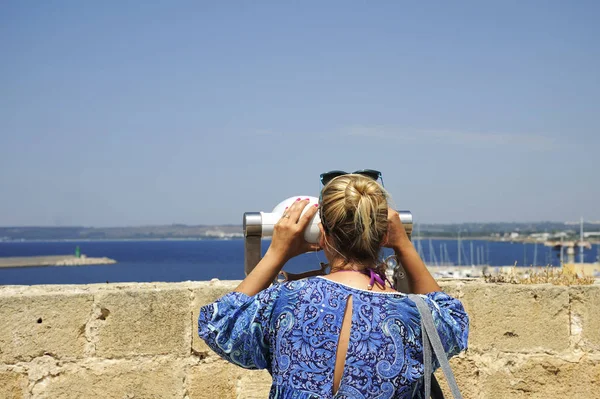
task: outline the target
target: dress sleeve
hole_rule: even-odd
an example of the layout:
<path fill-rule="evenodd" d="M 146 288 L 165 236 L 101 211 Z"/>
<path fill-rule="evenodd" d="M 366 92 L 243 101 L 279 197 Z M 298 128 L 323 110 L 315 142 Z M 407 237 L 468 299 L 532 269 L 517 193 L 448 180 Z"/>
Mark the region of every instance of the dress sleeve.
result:
<path fill-rule="evenodd" d="M 269 340 L 271 314 L 279 292 L 272 286 L 252 297 L 238 292 L 232 292 L 225 295 L 213 303 L 203 306 L 200 310 L 198 322 L 198 333 L 208 346 L 225 359 L 244 368 L 253 369 L 270 369 L 271 359 Z"/>
<path fill-rule="evenodd" d="M 434 292 L 426 295 L 426 301 L 432 313 L 435 326 L 438 332 L 448 358 L 449 358 L 468 348 L 467 344 L 469 329 L 469 318 L 460 301 L 442 292 Z"/>

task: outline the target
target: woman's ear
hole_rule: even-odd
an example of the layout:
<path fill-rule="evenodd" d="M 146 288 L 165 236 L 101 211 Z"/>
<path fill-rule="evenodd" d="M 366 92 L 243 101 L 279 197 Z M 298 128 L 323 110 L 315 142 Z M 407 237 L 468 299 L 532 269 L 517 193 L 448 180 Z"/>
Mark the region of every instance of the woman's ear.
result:
<path fill-rule="evenodd" d="M 319 240 L 319 245 L 323 250 L 325 247 L 325 232 L 323 226 L 321 222 L 319 222 L 318 225 L 320 231 Z"/>

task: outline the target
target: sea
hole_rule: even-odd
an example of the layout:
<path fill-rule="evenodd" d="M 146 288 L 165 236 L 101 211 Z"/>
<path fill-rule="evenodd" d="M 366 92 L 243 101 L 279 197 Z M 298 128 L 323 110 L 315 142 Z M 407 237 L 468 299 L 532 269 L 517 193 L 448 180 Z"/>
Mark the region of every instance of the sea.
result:
<path fill-rule="evenodd" d="M 141 241 L 60 241 L 43 242 L 35 241 L 11 242 L 0 242 L 0 257 L 58 255 L 73 254 L 77 246 L 87 257 L 106 257 L 116 260 L 117 264 L 103 265 L 11 268 L 0 268 L 0 285 L 69 284 L 78 284 L 128 282 L 173 282 L 210 280 L 214 278 L 225 280 L 244 279 L 244 241 L 240 239 L 229 240 L 163 240 Z M 558 252 L 542 245 L 478 240 L 461 240 L 461 265 L 482 264 L 497 266 L 517 265 L 558 266 L 560 262 Z M 429 264 L 441 263 L 458 265 L 459 243 L 455 240 L 422 239 L 415 242 L 416 247 L 420 248 L 423 258 Z M 320 262 L 326 262 L 323 252 L 302 255 L 289 261 L 283 269 L 295 273 L 318 268 Z M 591 249 L 584 250 L 584 262 L 596 262 L 600 253 L 599 245 L 593 245 Z M 262 243 L 263 254 L 269 245 L 269 241 L 265 239 Z"/>

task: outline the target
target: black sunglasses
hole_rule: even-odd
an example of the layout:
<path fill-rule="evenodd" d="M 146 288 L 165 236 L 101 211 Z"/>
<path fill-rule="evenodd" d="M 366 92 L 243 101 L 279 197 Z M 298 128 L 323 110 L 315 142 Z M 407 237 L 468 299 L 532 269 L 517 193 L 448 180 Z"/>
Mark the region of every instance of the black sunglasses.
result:
<path fill-rule="evenodd" d="M 337 177 L 349 174 L 351 173 L 339 170 L 335 170 L 333 171 L 325 172 L 320 175 L 320 179 L 323 186 L 327 185 L 330 181 Z M 352 172 L 352 174 L 357 174 L 362 175 L 376 181 L 381 179 L 381 183 L 383 187 L 383 179 L 382 174 L 380 171 L 369 169 L 357 170 L 359 171 Z"/>

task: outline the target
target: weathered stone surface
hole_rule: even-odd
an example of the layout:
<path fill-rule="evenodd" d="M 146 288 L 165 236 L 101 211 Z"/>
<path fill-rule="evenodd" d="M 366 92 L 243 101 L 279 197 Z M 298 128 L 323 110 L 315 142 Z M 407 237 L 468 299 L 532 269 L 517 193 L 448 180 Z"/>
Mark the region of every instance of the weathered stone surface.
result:
<path fill-rule="evenodd" d="M 577 363 L 572 363 L 546 356 L 520 360 L 506 360 L 506 367 L 486 376 L 482 385 L 482 397 L 489 399 L 521 398 L 534 399 L 561 398 L 595 399 L 600 391 L 600 362 L 595 362 L 584 360 Z"/>
<path fill-rule="evenodd" d="M 25 375 L 14 372 L 0 372 L 0 399 L 20 399 L 24 397 L 27 385 L 27 379 Z"/>
<path fill-rule="evenodd" d="M 99 327 L 97 332 L 96 355 L 107 358 L 116 358 L 140 355 L 159 355 L 163 354 L 180 355 L 189 355 L 190 341 L 189 335 L 190 325 L 189 305 L 190 301 L 190 291 L 185 289 L 138 290 L 130 289 L 122 291 L 100 293 L 96 295 L 96 305 L 101 308 L 100 317 L 104 320 L 104 325 Z"/>
<path fill-rule="evenodd" d="M 263 399 L 268 398 L 270 389 L 272 382 L 272 376 L 265 370 L 242 370 L 241 373 L 240 386 L 241 388 L 238 393 L 237 399 Z"/>
<path fill-rule="evenodd" d="M 76 286 L 0 287 L 0 398 L 84 398 L 220 398 L 255 399 L 267 397 L 272 380 L 266 371 L 248 371 L 221 360 L 197 338 L 197 319 L 200 306 L 213 301 L 236 287 L 237 281 L 175 283 L 111 284 Z M 465 399 L 498 398 L 596 398 L 600 387 L 600 287 L 557 287 L 549 285 L 524 286 L 487 284 L 475 282 L 443 282 L 443 290 L 462 300 L 471 318 L 470 351 L 452 359 L 451 364 Z M 441 386 L 446 390 L 442 373 L 437 371 Z M 200 362 L 191 352 L 204 359 Z"/>
<path fill-rule="evenodd" d="M 516 285 L 475 284 L 462 287 L 463 296 L 462 300 L 470 318 L 470 327 L 469 346 L 472 350 L 483 351 L 494 348 L 502 351 L 529 352 L 560 351 L 567 349 L 569 345 L 570 330 L 569 325 L 569 303 L 568 288 L 545 285 L 526 286 Z"/>
<path fill-rule="evenodd" d="M 451 296 L 458 299 L 462 299 L 463 295 L 461 290 L 465 285 L 465 283 L 461 281 L 450 281 L 447 280 L 443 281 L 439 281 L 438 283 L 442 289 L 442 291 Z"/>
<path fill-rule="evenodd" d="M 61 367 L 61 362 L 51 356 L 45 355 L 46 356 L 37 357 L 27 364 L 27 375 L 30 381 L 37 381 L 41 380 L 46 377 L 59 375 L 63 371 Z"/>
<path fill-rule="evenodd" d="M 450 364 L 458 386 L 464 399 L 473 399 L 478 398 L 479 390 L 479 377 L 480 373 L 476 363 L 465 354 L 462 354 L 451 359 Z M 446 398 L 452 398 L 452 395 L 448 387 L 446 379 L 441 369 L 438 369 L 435 374 Z"/>
<path fill-rule="evenodd" d="M 210 399 L 214 398 L 227 399 L 236 399 L 238 395 L 238 390 L 245 389 L 239 385 L 240 373 L 242 369 L 234 365 L 222 360 L 216 360 L 209 363 L 203 363 L 196 366 L 192 367 L 188 373 L 187 392 L 190 399 Z"/>
<path fill-rule="evenodd" d="M 48 377 L 36 383 L 33 389 L 32 399 L 86 399 L 91 398 L 122 399 L 126 398 L 163 399 L 182 398 L 184 394 L 182 383 L 185 377 L 184 366 L 172 361 L 150 360 L 131 360 L 109 361 L 105 360 L 80 366 L 74 366 L 66 367 L 59 375 Z"/>
<path fill-rule="evenodd" d="M 600 286 L 577 287 L 572 288 L 570 292 L 571 298 L 571 326 L 572 334 L 577 335 L 581 338 L 579 345 L 583 348 L 590 350 L 600 350 Z"/>
<path fill-rule="evenodd" d="M 86 342 L 85 333 L 85 325 L 92 309 L 93 297 L 88 294 L 70 294 L 61 293 L 49 295 L 32 295 L 0 296 L 0 362 L 5 363 L 13 363 L 17 361 L 26 361 L 46 353 L 59 358 L 74 358 L 83 356 L 84 346 Z"/>
<path fill-rule="evenodd" d="M 205 357 L 214 354 L 210 349 L 198 335 L 198 320 L 200 307 L 210 303 L 214 301 L 227 293 L 232 291 L 238 284 L 234 285 L 229 282 L 214 281 L 201 288 L 195 289 L 193 291 L 193 299 L 191 307 L 192 337 L 192 351 L 201 357 Z"/>

